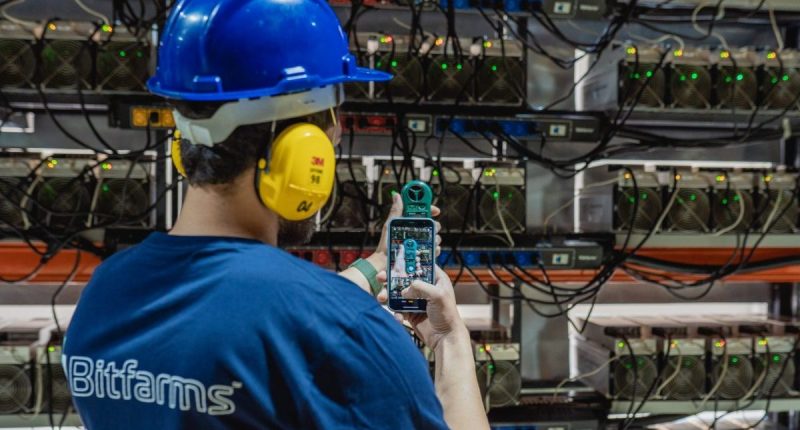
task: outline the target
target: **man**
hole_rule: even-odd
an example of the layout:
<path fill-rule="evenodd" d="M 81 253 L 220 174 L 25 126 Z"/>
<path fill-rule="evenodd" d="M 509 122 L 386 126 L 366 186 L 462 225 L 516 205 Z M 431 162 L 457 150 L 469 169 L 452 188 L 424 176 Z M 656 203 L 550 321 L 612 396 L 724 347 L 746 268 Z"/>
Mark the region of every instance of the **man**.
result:
<path fill-rule="evenodd" d="M 313 225 L 309 220 L 330 193 L 333 146 L 340 132 L 334 110 L 340 102 L 341 82 L 386 79 L 390 76 L 356 67 L 336 17 L 322 0 L 188 0 L 176 2 L 162 34 L 157 72 L 148 85 L 153 92 L 172 99 L 177 125 L 184 139 L 173 146 L 173 157 L 189 186 L 181 214 L 170 234 L 154 233 L 139 245 L 115 255 L 100 265 L 82 295 L 65 339 L 64 364 L 76 407 L 88 429 L 222 429 L 300 428 L 488 429 L 476 380 L 469 336 L 456 310 L 452 286 L 443 271 L 437 271 L 437 285 L 415 282 L 404 294 L 428 299 L 428 315 L 412 315 L 404 319 L 436 355 L 435 388 L 422 357 L 403 328 L 368 292 L 379 290 L 386 266 L 386 234 L 374 255 L 337 276 L 275 248 L 307 241 Z M 395 196 L 393 214 L 402 212 L 401 200 Z"/>

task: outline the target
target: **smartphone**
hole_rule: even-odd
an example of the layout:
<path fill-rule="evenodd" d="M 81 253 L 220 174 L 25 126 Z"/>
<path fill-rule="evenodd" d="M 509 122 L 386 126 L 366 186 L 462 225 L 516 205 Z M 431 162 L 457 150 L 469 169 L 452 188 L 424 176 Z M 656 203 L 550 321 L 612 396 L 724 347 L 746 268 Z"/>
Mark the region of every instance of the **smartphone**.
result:
<path fill-rule="evenodd" d="M 414 298 L 404 298 L 401 293 L 415 280 L 421 280 L 428 283 L 434 284 L 435 244 L 435 225 L 433 220 L 429 218 L 395 218 L 389 221 L 388 236 L 388 243 L 389 247 L 387 281 L 389 297 L 389 309 L 400 312 L 426 312 L 426 299 Z"/>

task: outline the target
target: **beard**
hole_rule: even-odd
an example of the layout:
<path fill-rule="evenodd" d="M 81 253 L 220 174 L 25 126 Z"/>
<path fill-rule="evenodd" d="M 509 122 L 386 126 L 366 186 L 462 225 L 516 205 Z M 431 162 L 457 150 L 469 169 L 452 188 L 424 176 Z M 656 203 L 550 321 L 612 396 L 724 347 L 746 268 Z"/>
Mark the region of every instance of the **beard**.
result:
<path fill-rule="evenodd" d="M 314 217 L 300 221 L 291 221 L 281 218 L 279 221 L 278 242 L 278 246 L 282 248 L 307 244 L 310 241 L 314 231 L 315 225 Z"/>

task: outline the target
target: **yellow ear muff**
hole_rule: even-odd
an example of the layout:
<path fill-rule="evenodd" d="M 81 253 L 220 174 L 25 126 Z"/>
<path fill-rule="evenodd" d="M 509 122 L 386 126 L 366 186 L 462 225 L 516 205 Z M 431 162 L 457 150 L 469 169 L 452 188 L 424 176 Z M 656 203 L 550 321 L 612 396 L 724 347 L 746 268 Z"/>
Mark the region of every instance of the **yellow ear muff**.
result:
<path fill-rule="evenodd" d="M 181 156 L 181 138 L 180 131 L 176 130 L 175 129 L 171 143 L 171 158 L 176 169 L 181 176 L 185 177 L 186 175 Z"/>
<path fill-rule="evenodd" d="M 332 190 L 335 173 L 335 154 L 333 145 L 327 135 L 317 126 L 307 123 L 289 125 L 273 142 L 270 153 L 269 168 L 265 159 L 260 159 L 258 163 L 260 174 L 258 183 L 259 195 L 264 205 L 287 220 L 296 221 L 310 218 L 327 202 Z"/>

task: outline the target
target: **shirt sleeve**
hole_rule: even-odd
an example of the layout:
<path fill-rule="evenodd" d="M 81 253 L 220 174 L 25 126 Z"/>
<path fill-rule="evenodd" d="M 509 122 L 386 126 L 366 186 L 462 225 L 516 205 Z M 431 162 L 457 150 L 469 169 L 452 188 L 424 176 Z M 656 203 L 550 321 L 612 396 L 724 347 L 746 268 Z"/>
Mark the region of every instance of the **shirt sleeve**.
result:
<path fill-rule="evenodd" d="M 441 405 L 436 396 L 428 364 L 407 333 L 387 312 L 377 306 L 360 314 L 359 321 L 352 325 L 332 347 L 315 375 L 316 387 L 327 400 L 326 405 L 342 403 L 348 410 L 349 428 L 390 429 L 447 429 Z"/>

